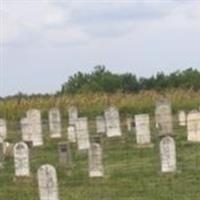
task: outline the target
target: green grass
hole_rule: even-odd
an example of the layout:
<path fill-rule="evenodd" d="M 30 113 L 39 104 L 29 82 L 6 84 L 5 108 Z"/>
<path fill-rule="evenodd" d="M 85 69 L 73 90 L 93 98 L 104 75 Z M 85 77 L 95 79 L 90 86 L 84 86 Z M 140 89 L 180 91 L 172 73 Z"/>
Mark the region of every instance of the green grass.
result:
<path fill-rule="evenodd" d="M 58 165 L 58 157 L 57 144 L 59 140 L 52 140 L 48 138 L 48 129 L 44 126 L 45 141 L 45 145 L 41 147 L 30 150 L 31 170 L 31 178 L 21 179 L 14 177 L 14 171 L 13 158 L 5 158 L 4 169 L 0 171 L 0 200 L 39 200 L 38 193 L 38 189 L 36 175 L 37 169 L 43 164 L 49 163 L 55 166 L 58 174 L 59 190 L 60 200 L 196 200 L 200 199 L 200 144 L 192 144 L 187 142 L 186 133 L 185 128 L 181 128 L 176 125 L 175 130 L 176 136 L 175 136 L 177 151 L 178 171 L 173 174 L 164 174 L 160 173 L 159 155 L 159 151 L 158 147 L 160 139 L 157 137 L 155 129 L 152 128 L 152 139 L 154 144 L 154 148 L 137 148 L 135 141 L 135 132 L 129 133 L 123 128 L 123 136 L 118 138 L 103 138 L 102 143 L 104 155 L 103 158 L 105 169 L 105 178 L 92 179 L 88 177 L 88 169 L 87 154 L 78 151 L 76 145 L 71 145 L 72 157 L 72 167 L 63 167 Z M 20 141 L 20 135 L 15 123 L 9 130 L 8 140 L 12 142 Z M 65 131 L 61 140 L 66 140 L 66 133 Z M 94 129 L 91 134 L 94 134 Z"/>

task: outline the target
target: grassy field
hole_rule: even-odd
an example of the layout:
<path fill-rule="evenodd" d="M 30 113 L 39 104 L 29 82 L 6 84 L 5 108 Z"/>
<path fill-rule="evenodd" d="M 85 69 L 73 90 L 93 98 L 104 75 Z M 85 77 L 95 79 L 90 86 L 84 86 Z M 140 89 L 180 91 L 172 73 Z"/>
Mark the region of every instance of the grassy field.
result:
<path fill-rule="evenodd" d="M 174 115 L 174 131 L 176 134 L 175 138 L 177 149 L 177 161 L 178 169 L 176 173 L 172 174 L 164 174 L 160 173 L 159 151 L 158 147 L 160 139 L 157 135 L 153 122 L 151 127 L 153 148 L 138 148 L 135 141 L 135 132 L 128 133 L 123 123 L 126 115 L 138 113 L 153 113 L 155 100 L 159 98 L 163 95 L 153 92 L 147 92 L 138 94 L 126 94 L 108 95 L 102 94 L 90 95 L 78 95 L 75 97 L 58 97 L 27 99 L 12 99 L 0 102 L 0 115 L 8 120 L 8 141 L 14 143 L 21 140 L 19 120 L 28 108 L 40 108 L 43 114 L 43 132 L 45 140 L 44 146 L 30 149 L 31 174 L 31 178 L 21 179 L 14 177 L 14 167 L 13 158 L 5 158 L 4 165 L 4 169 L 0 171 L 0 200 L 39 200 L 36 173 L 38 168 L 43 164 L 49 163 L 56 167 L 58 176 L 60 200 L 196 200 L 200 199 L 200 144 L 192 144 L 187 142 L 186 129 L 182 128 L 177 125 L 176 115 Z M 122 120 L 123 136 L 118 138 L 108 138 L 102 137 L 103 157 L 105 172 L 105 178 L 94 179 L 88 178 L 88 162 L 87 153 L 77 151 L 76 145 L 71 145 L 72 157 L 72 167 L 59 167 L 57 142 L 67 140 L 66 132 L 67 120 L 67 107 L 73 104 L 77 105 L 82 115 L 89 116 L 90 122 L 90 136 L 95 135 L 94 122 L 94 117 L 98 114 L 102 114 L 105 107 L 111 104 L 115 105 L 120 109 Z M 200 104 L 200 92 L 182 91 L 171 91 L 164 95 L 168 97 L 172 102 L 174 114 L 177 110 L 185 108 L 187 110 L 194 108 L 198 108 Z M 63 138 L 59 140 L 53 140 L 48 138 L 47 113 L 48 109 L 54 106 L 58 106 L 62 111 L 63 123 Z"/>
<path fill-rule="evenodd" d="M 72 155 L 72 167 L 61 167 L 58 163 L 58 156 L 57 145 L 58 141 L 66 141 L 66 125 L 63 124 L 63 138 L 59 140 L 55 140 L 49 139 L 48 134 L 47 124 L 43 124 L 45 143 L 44 147 L 35 148 L 30 150 L 31 169 L 32 177 L 24 179 L 15 178 L 14 171 L 13 158 L 6 158 L 5 161 L 4 169 L 0 171 L 0 200 L 39 200 L 36 173 L 38 168 L 43 164 L 49 163 L 56 167 L 58 176 L 60 200 L 198 200 L 200 196 L 200 144 L 191 144 L 186 141 L 186 130 L 177 126 L 175 119 L 175 137 L 177 148 L 178 171 L 173 174 L 160 174 L 159 153 L 158 145 L 160 140 L 157 136 L 156 131 L 152 126 L 152 139 L 154 144 L 154 148 L 138 148 L 135 141 L 135 136 L 134 132 L 128 133 L 123 125 L 123 136 L 118 138 L 102 138 L 102 143 L 104 155 L 105 177 L 97 179 L 90 179 L 88 176 L 88 170 L 87 153 L 77 151 L 76 145 L 71 145 Z M 19 131 L 15 125 L 9 129 L 8 141 L 15 142 L 20 140 L 20 136 Z M 91 138 L 95 133 L 92 120 L 90 123 L 91 131 L 90 130 Z"/>

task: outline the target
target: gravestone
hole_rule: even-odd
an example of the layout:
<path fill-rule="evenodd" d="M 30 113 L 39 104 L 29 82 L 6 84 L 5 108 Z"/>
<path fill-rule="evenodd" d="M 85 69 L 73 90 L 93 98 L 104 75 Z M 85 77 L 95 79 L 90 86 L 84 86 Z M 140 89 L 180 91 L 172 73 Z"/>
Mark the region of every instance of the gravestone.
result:
<path fill-rule="evenodd" d="M 155 113 L 156 123 L 160 135 L 169 135 L 173 134 L 173 121 L 172 116 L 171 105 L 169 101 L 165 100 L 161 100 L 161 101 L 156 102 L 156 109 Z"/>
<path fill-rule="evenodd" d="M 68 164 L 68 167 L 71 163 L 71 157 L 69 145 L 67 142 L 61 142 L 58 144 L 59 160 L 59 164 L 62 166 L 67 166 Z"/>
<path fill-rule="evenodd" d="M 100 134 L 102 134 L 106 132 L 105 124 L 105 120 L 103 116 L 97 116 L 96 119 L 96 132 Z"/>
<path fill-rule="evenodd" d="M 53 138 L 60 138 L 62 134 L 61 135 L 62 130 L 61 125 L 61 118 L 59 109 L 55 108 L 51 108 L 53 109 L 50 109 L 49 114 L 49 123 L 50 137 Z"/>
<path fill-rule="evenodd" d="M 76 132 L 78 147 L 79 150 L 87 150 L 90 146 L 89 135 L 88 128 L 88 124 L 87 117 L 80 117 L 82 118 L 78 118 L 76 122 Z"/>
<path fill-rule="evenodd" d="M 0 119 L 0 143 L 4 141 L 5 140 L 7 135 L 7 131 L 6 120 L 2 119 Z"/>
<path fill-rule="evenodd" d="M 104 176 L 104 172 L 102 160 L 102 149 L 99 143 L 91 143 L 91 145 L 88 152 L 89 156 L 88 155 L 89 159 L 89 176 L 92 177 L 100 177 Z"/>
<path fill-rule="evenodd" d="M 176 150 L 175 143 L 173 138 L 169 136 L 167 136 L 163 138 L 160 143 L 160 151 L 161 167 L 161 172 L 175 172 L 176 170 Z"/>
<path fill-rule="evenodd" d="M 78 110 L 75 106 L 71 106 L 70 108 L 69 106 L 68 112 L 69 126 L 72 126 L 70 125 L 75 126 L 76 122 L 78 118 Z"/>
<path fill-rule="evenodd" d="M 15 171 L 15 175 L 18 176 L 30 176 L 29 158 L 29 150 L 27 145 L 23 142 L 19 142 L 14 145 L 14 159 Z"/>
<path fill-rule="evenodd" d="M 199 112 L 195 110 L 194 110 L 190 112 L 189 112 L 187 116 L 187 133 L 188 135 L 187 134 L 188 141 L 193 142 L 200 142 L 200 112 Z"/>
<path fill-rule="evenodd" d="M 4 141 L 3 144 L 3 153 L 5 157 L 13 157 L 13 151 L 14 145 L 11 143 Z"/>
<path fill-rule="evenodd" d="M 108 107 L 110 108 L 106 109 L 104 114 L 106 123 L 106 133 L 107 137 L 121 136 L 120 119 L 118 110 L 114 107 Z"/>
<path fill-rule="evenodd" d="M 39 146 L 43 145 L 42 129 L 41 118 L 41 114 L 39 110 L 35 109 L 32 109 L 27 111 L 27 116 L 29 124 L 29 129 L 31 137 L 31 141 L 33 142 L 33 146 Z"/>
<path fill-rule="evenodd" d="M 186 117 L 187 119 L 185 111 L 181 110 L 183 111 L 179 111 L 178 116 L 179 126 L 186 126 Z"/>
<path fill-rule="evenodd" d="M 22 118 L 20 121 L 22 135 L 22 139 L 25 143 L 26 142 L 32 141 L 32 137 L 31 128 L 29 121 L 29 119 L 27 118 Z"/>
<path fill-rule="evenodd" d="M 132 131 L 132 127 L 133 119 L 130 117 L 129 116 L 126 120 L 126 124 L 128 132 L 131 132 Z"/>
<path fill-rule="evenodd" d="M 137 144 L 142 145 L 146 144 L 150 144 L 151 142 L 150 126 L 150 122 L 149 115 L 147 114 L 137 114 L 139 115 L 135 115 L 135 119 L 136 135 L 136 140 Z"/>
<path fill-rule="evenodd" d="M 3 147 L 3 143 L 0 143 L 0 169 L 4 168 L 3 167 L 4 158 Z"/>
<path fill-rule="evenodd" d="M 67 128 L 68 132 L 68 141 L 72 143 L 76 143 L 76 133 L 75 126 L 68 126 L 68 130 Z"/>
<path fill-rule="evenodd" d="M 38 180 L 39 194 L 40 200 L 59 200 L 58 192 L 58 188 L 57 177 L 56 171 L 54 167 L 50 165 L 47 164 L 42 166 L 38 169 L 37 176 Z"/>

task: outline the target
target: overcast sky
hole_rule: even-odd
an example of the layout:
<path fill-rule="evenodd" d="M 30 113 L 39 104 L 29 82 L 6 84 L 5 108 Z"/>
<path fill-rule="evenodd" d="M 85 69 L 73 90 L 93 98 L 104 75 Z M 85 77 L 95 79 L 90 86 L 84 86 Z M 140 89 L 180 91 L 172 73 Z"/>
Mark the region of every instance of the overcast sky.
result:
<path fill-rule="evenodd" d="M 1 0 L 0 12 L 1 16 L 0 39 L 1 48 L 0 51 L 1 56 L 0 71 L 0 96 L 12 95 L 20 91 L 28 94 L 35 93 L 51 93 L 60 89 L 62 83 L 66 82 L 68 77 L 78 71 L 89 72 L 97 65 L 105 65 L 109 70 L 120 73 L 127 72 L 131 72 L 139 76 L 149 77 L 159 71 L 163 71 L 167 73 L 177 70 L 181 70 L 192 67 L 200 70 L 200 0 L 100 0 Z"/>

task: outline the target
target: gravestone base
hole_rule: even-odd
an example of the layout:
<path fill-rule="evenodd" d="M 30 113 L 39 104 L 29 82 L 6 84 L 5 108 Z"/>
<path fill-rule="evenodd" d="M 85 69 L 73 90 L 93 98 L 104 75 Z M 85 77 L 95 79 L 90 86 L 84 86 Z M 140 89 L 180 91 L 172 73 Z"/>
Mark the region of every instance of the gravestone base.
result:
<path fill-rule="evenodd" d="M 141 147 L 141 149 L 146 148 L 154 148 L 155 145 L 153 143 L 150 143 L 146 144 L 136 144 L 136 148 L 140 149 Z"/>

